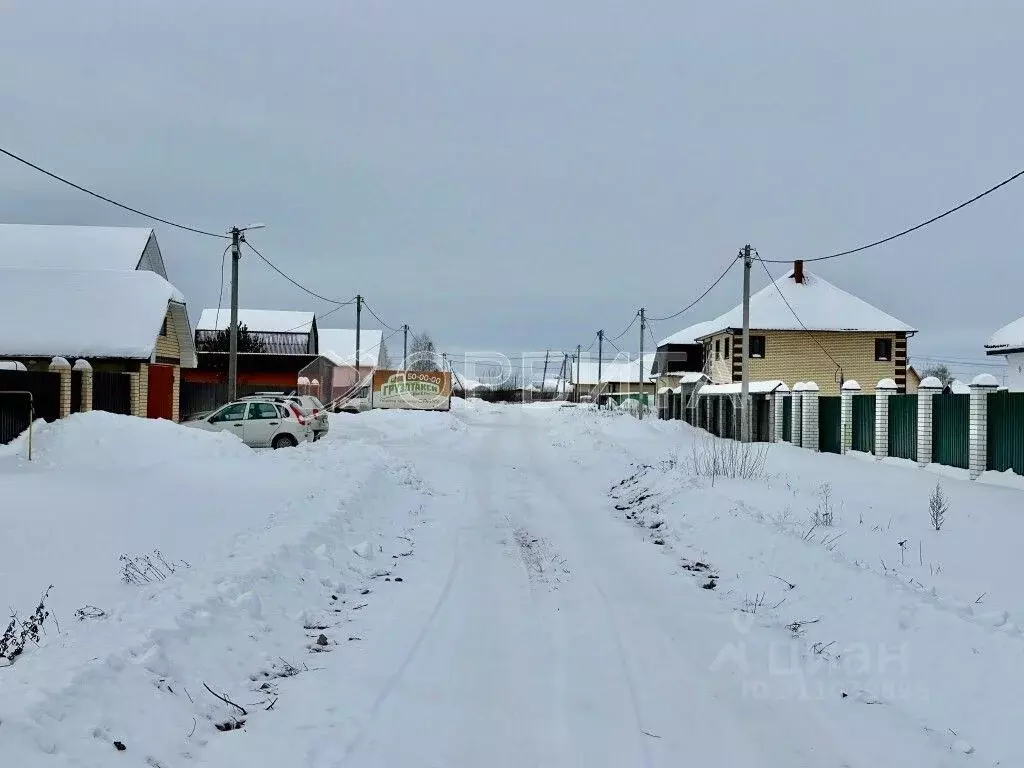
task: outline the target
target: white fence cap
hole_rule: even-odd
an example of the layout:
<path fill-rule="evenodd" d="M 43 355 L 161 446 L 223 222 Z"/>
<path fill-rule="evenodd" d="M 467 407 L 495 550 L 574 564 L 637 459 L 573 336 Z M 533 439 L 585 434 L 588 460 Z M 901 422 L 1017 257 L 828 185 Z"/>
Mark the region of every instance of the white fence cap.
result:
<path fill-rule="evenodd" d="M 992 374 L 978 374 L 971 382 L 971 387 L 993 387 L 998 388 L 999 384 L 998 380 Z"/>
<path fill-rule="evenodd" d="M 861 385 L 855 380 L 848 380 L 843 383 L 841 389 L 844 391 L 861 391 Z"/>
<path fill-rule="evenodd" d="M 898 386 L 893 378 L 886 378 L 879 381 L 876 386 L 876 389 L 881 390 L 897 390 Z"/>
<path fill-rule="evenodd" d="M 933 376 L 928 376 L 921 380 L 918 388 L 929 389 L 942 389 L 943 387 L 941 380 Z"/>

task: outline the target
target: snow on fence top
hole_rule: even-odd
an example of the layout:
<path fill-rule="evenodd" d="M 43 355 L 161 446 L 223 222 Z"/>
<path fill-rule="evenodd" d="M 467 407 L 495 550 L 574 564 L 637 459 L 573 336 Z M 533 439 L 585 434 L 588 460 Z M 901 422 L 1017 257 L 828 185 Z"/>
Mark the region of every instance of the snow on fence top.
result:
<path fill-rule="evenodd" d="M 841 389 L 845 391 L 859 391 L 862 389 L 860 384 L 855 380 L 848 380 L 843 383 Z"/>
<path fill-rule="evenodd" d="M 318 344 L 319 354 L 338 366 L 353 366 L 355 360 L 356 334 L 354 329 L 318 329 Z M 359 367 L 377 367 L 380 356 L 380 350 L 383 334 L 382 330 L 361 329 L 360 338 Z"/>
<path fill-rule="evenodd" d="M 724 395 L 741 394 L 741 383 L 735 382 L 726 384 L 709 384 L 704 386 L 698 390 L 698 396 Z M 771 380 L 769 381 L 754 381 L 749 383 L 749 392 L 752 394 L 764 394 L 771 393 L 786 386 L 781 380 Z"/>
<path fill-rule="evenodd" d="M 183 297 L 171 284 L 151 271 L 133 271 L 60 269 L 32 269 L 0 267 L 0 356 L 21 357 L 102 357 L 140 359 L 150 358 L 169 306 L 173 303 L 180 306 L 185 328 L 178 336 L 190 344 Z M 187 351 L 183 346 L 182 355 L 186 364 Z"/>
<path fill-rule="evenodd" d="M 998 387 L 1000 382 L 991 374 L 984 373 L 976 376 L 972 379 L 971 384 L 972 387 Z"/>
<path fill-rule="evenodd" d="M 63 268 L 131 271 L 138 268 L 152 233 L 152 228 L 133 227 L 0 224 L 0 265 L 27 268 Z"/>
<path fill-rule="evenodd" d="M 238 309 L 238 322 L 245 325 L 250 332 L 259 333 L 283 333 L 306 334 L 310 333 L 314 320 L 314 312 L 270 310 Z M 220 331 L 230 328 L 230 310 L 222 307 L 219 311 L 215 308 L 204 309 L 196 326 L 196 331 Z"/>
<path fill-rule="evenodd" d="M 794 270 L 789 272 L 753 295 L 750 300 L 750 328 L 757 330 L 783 330 L 893 332 L 916 332 L 912 327 L 805 269 L 802 282 L 794 281 Z M 703 333 L 702 337 L 731 328 L 742 328 L 742 304 L 706 324 L 712 329 Z"/>
<path fill-rule="evenodd" d="M 998 330 L 993 334 L 985 345 L 986 349 L 1011 349 L 1024 348 L 1024 316 Z"/>
<path fill-rule="evenodd" d="M 924 389 L 942 389 L 943 386 L 941 380 L 933 376 L 927 376 L 919 384 L 919 388 Z"/>

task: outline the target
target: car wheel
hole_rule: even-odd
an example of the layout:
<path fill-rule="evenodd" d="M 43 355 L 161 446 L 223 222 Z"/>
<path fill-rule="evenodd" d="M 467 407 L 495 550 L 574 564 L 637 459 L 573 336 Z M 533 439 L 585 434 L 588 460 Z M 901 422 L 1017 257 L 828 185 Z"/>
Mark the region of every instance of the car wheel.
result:
<path fill-rule="evenodd" d="M 289 447 L 294 447 L 298 444 L 295 438 L 287 434 L 281 434 L 274 438 L 272 444 L 272 448 L 276 450 L 277 449 Z"/>

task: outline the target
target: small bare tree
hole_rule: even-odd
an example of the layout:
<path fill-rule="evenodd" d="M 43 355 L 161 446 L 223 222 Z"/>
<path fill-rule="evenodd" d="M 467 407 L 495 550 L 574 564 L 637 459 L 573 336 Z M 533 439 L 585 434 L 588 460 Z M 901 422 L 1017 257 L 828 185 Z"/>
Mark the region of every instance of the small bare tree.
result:
<path fill-rule="evenodd" d="M 940 531 L 944 523 L 946 514 L 949 508 L 948 502 L 943 492 L 940 482 L 937 482 L 935 487 L 929 499 L 929 509 L 930 521 L 935 531 Z"/>
<path fill-rule="evenodd" d="M 834 506 L 832 499 L 832 487 L 830 483 L 822 483 L 818 488 L 819 503 L 813 514 L 813 521 L 817 525 L 829 527 L 835 523 Z"/>

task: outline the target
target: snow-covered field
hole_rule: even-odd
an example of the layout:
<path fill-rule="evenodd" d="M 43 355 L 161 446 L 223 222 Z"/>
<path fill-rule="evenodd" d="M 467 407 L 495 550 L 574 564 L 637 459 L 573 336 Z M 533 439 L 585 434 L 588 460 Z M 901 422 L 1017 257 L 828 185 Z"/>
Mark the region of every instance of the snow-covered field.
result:
<path fill-rule="evenodd" d="M 647 421 L 585 409 L 458 404 L 452 414 L 380 412 L 335 418 L 327 440 L 288 451 L 252 452 L 232 437 L 99 413 L 73 417 L 38 431 L 31 464 L 19 442 L 0 450 L 0 599 L 25 621 L 48 586 L 46 632 L 0 673 L 0 766 L 399 766 L 767 766 L 1024 765 L 1024 742 L 1015 735 L 1024 683 L 1020 541 L 1024 491 L 861 458 L 817 455 L 784 445 L 766 447 L 746 479 L 701 473 L 712 453 L 730 447 L 678 422 Z M 928 497 L 940 479 L 950 507 L 940 532 L 929 522 Z"/>

